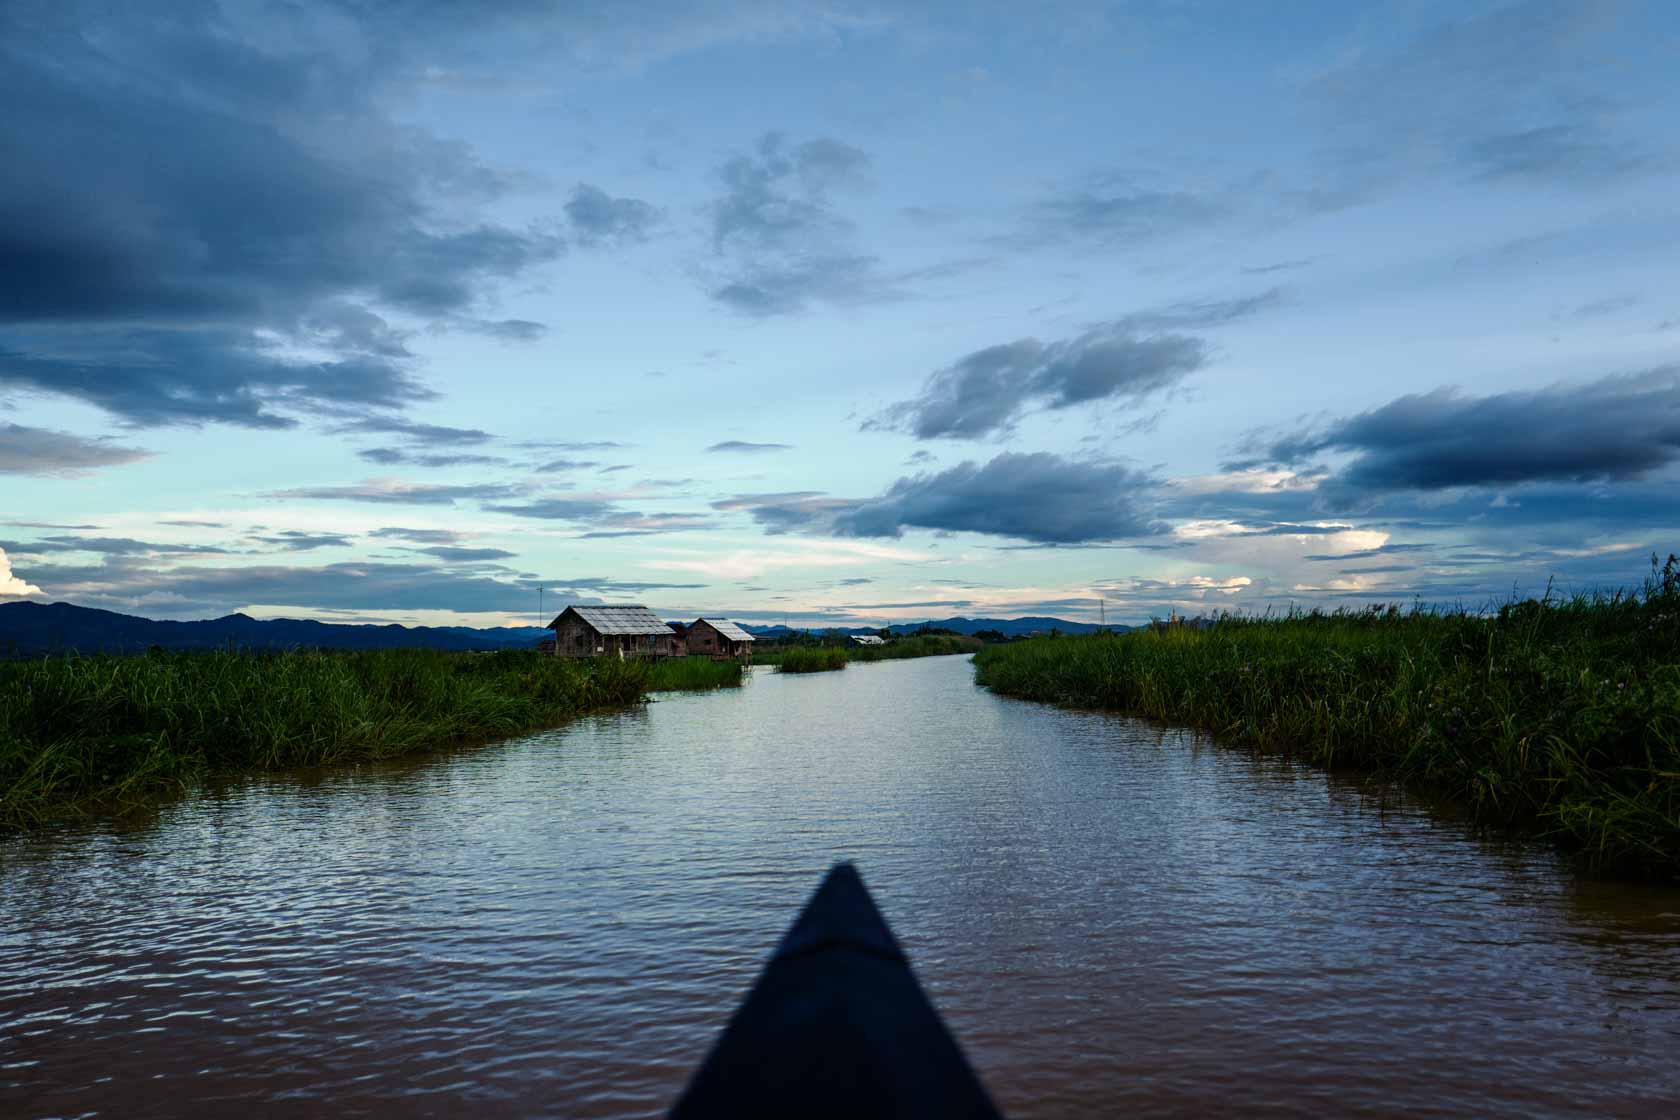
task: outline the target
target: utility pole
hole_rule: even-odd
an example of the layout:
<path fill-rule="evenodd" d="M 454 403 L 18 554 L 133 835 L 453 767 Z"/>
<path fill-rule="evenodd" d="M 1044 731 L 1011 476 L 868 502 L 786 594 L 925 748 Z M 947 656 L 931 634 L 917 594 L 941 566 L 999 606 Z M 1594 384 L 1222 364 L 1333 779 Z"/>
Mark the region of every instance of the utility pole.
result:
<path fill-rule="evenodd" d="M 543 596 L 544 588 L 539 584 L 539 615 L 537 621 L 539 629 L 543 624 Z"/>
<path fill-rule="evenodd" d="M 1099 596 L 1099 606 L 1101 622 L 1100 625 L 1100 630 L 1106 631 L 1106 602 L 1104 597 Z"/>

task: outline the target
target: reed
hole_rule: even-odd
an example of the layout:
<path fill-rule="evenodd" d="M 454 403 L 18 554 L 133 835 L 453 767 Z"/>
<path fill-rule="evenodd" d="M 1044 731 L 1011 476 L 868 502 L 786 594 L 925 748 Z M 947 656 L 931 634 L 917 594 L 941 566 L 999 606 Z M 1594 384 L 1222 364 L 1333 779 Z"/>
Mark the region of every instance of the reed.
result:
<path fill-rule="evenodd" d="M 414 650 L 335 652 L 297 650 L 282 652 L 159 653 L 137 656 L 68 656 L 0 663 L 0 828 L 25 826 L 65 815 L 130 806 L 159 793 L 183 788 L 204 775 L 366 761 L 526 732 L 596 710 L 636 702 L 651 688 L 715 687 L 740 681 L 740 666 L 721 665 L 703 670 L 668 662 L 563 659 L 526 652 L 459 654 Z"/>
<path fill-rule="evenodd" d="M 975 638 L 949 635 L 921 635 L 911 634 L 892 639 L 883 645 L 851 648 L 846 651 L 851 661 L 862 662 L 975 653 L 984 647 L 984 643 Z"/>
<path fill-rule="evenodd" d="M 746 669 L 741 662 L 734 660 L 715 660 L 705 657 L 693 656 L 658 660 L 650 666 L 645 686 L 648 691 L 695 691 L 729 687 L 739 687 L 745 679 Z"/>
<path fill-rule="evenodd" d="M 849 660 L 848 652 L 845 648 L 833 646 L 795 646 L 780 652 L 772 662 L 779 673 L 809 673 L 845 669 Z"/>
<path fill-rule="evenodd" d="M 1494 612 L 1405 611 L 1392 607 L 1265 619 L 1225 618 L 1206 631 L 1182 628 L 1077 638 L 1038 639 L 987 648 L 976 657 L 977 682 L 1002 694 L 1065 705 L 1116 710 L 1201 727 L 1230 742 L 1278 750 L 1320 765 L 1373 771 L 1464 803 L 1484 822 L 1544 834 L 1599 872 L 1680 877 L 1680 562 L 1672 557 L 1636 592 L 1508 602 Z"/>

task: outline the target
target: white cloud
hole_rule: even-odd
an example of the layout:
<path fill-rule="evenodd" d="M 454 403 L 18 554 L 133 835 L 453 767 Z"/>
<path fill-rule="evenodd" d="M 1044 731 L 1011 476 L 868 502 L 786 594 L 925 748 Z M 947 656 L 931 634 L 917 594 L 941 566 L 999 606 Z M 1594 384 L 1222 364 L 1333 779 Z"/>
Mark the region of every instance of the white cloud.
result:
<path fill-rule="evenodd" d="M 4 550 L 0 548 L 0 599 L 39 596 L 43 594 L 39 588 L 14 575 L 8 558 Z"/>

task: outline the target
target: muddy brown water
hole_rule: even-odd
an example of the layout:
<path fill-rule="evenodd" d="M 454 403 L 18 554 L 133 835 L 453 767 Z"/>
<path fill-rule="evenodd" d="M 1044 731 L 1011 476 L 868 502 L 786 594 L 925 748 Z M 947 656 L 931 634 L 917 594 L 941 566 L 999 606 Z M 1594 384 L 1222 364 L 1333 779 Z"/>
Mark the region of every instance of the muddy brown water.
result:
<path fill-rule="evenodd" d="M 761 671 L 739 692 L 680 696 L 502 744 L 388 766 L 236 782 L 169 805 L 143 825 L 97 827 L 0 841 L 0 1116 L 658 1115 L 668 1106 L 827 865 L 855 859 L 932 995 L 1006 1113 L 1018 1117 L 1211 1114 L 1674 1115 L 1680 1098 L 1680 889 L 1579 880 L 1542 846 L 1490 841 L 1390 793 L 1128 719 L 1003 700 L 974 687 L 967 658 L 934 658 L 793 678 Z"/>

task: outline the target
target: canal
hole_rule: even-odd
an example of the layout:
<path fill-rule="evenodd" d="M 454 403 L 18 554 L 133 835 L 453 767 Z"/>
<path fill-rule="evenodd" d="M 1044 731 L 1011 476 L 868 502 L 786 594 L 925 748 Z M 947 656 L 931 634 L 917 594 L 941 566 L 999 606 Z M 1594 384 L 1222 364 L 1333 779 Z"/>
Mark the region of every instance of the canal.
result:
<path fill-rule="evenodd" d="M 1005 1112 L 1016 1117 L 1130 1114 L 1671 1114 L 1680 1098 L 1680 888 L 1580 880 L 1541 846 L 1489 839 L 1388 792 L 1138 721 L 1000 699 L 974 687 L 969 659 L 949 656 L 798 677 L 759 671 L 741 691 L 677 696 L 518 740 L 391 765 L 226 783 L 161 808 L 152 819 L 0 840 L 0 1113 L 8 1116 L 659 1115 L 672 1100 L 829 863 L 856 861 L 931 994 Z"/>

